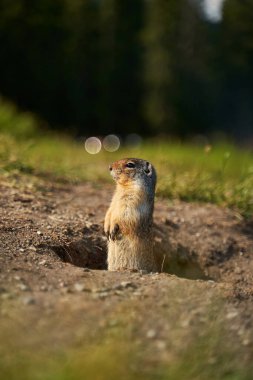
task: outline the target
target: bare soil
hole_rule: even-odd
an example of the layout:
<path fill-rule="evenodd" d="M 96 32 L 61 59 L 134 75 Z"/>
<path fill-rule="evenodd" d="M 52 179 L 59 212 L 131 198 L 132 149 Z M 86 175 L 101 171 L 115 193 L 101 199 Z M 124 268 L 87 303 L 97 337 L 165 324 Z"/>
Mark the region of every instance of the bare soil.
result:
<path fill-rule="evenodd" d="M 187 203 L 157 199 L 155 209 L 155 251 L 163 273 L 107 272 L 106 267 L 106 239 L 103 233 L 103 219 L 113 193 L 113 186 L 88 184 L 76 185 L 43 182 L 43 186 L 33 189 L 28 186 L 21 189 L 16 186 L 1 185 L 0 214 L 0 326 L 0 340 L 7 339 L 11 349 L 13 334 L 19 334 L 20 349 L 26 346 L 32 348 L 39 344 L 48 347 L 85 341 L 98 336 L 122 323 L 133 327 L 129 333 L 134 341 L 145 346 L 152 363 L 170 360 L 172 354 L 191 337 L 192 331 L 198 327 L 208 325 L 213 317 L 225 323 L 231 340 L 239 345 L 242 360 L 248 360 L 253 342 L 251 330 L 253 319 L 253 221 L 246 221 L 237 212 L 207 204 Z M 222 308 L 216 300 L 224 300 Z M 176 330 L 177 334 L 172 344 L 172 337 Z"/>

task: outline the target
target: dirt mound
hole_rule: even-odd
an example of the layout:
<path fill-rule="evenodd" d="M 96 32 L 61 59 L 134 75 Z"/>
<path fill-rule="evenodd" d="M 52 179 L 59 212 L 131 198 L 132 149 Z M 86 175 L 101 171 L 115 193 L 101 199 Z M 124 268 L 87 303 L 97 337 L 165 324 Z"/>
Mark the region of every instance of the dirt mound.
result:
<path fill-rule="evenodd" d="M 6 272 L 18 267 L 18 271 L 27 273 L 27 266 L 36 273 L 36 268 L 54 267 L 54 278 L 62 276 L 58 269 L 59 261 L 67 262 L 79 267 L 94 269 L 106 269 L 106 239 L 102 232 L 103 218 L 111 198 L 112 190 L 111 186 L 105 186 L 101 189 L 88 184 L 80 186 L 71 187 L 55 185 L 46 187 L 41 191 L 34 192 L 26 190 L 21 193 L 18 189 L 10 189 L 2 186 L 1 214 L 0 229 L 2 234 L 1 247 L 2 252 L 1 259 L 1 286 L 6 286 Z M 235 290 L 247 295 L 253 295 L 252 280 L 252 270 L 253 236 L 252 221 L 245 221 L 238 213 L 212 205 L 177 202 L 170 203 L 166 200 L 157 200 L 155 210 L 155 252 L 162 271 L 184 278 L 213 280 L 233 284 Z M 29 280 L 30 285 L 37 280 L 31 274 Z"/>

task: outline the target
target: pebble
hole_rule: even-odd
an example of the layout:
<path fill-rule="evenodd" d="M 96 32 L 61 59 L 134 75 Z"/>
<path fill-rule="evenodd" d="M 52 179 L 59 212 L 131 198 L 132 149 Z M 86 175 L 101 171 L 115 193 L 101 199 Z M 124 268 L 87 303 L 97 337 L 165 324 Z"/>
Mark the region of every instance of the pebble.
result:
<path fill-rule="evenodd" d="M 137 291 L 133 292 L 133 295 L 138 297 L 139 296 L 143 295 L 142 294 L 140 291 Z"/>
<path fill-rule="evenodd" d="M 23 297 L 22 299 L 22 303 L 25 305 L 31 305 L 36 303 L 36 301 L 34 297 L 29 296 L 27 297 Z"/>
<path fill-rule="evenodd" d="M 45 260 L 41 260 L 38 264 L 39 265 L 46 265 L 47 263 L 48 262 L 44 259 Z"/>
<path fill-rule="evenodd" d="M 20 284 L 18 284 L 18 288 L 23 291 L 27 291 L 30 290 L 28 286 L 22 283 Z"/>
<path fill-rule="evenodd" d="M 74 288 L 77 292 L 81 292 L 85 290 L 85 285 L 80 283 L 76 283 L 74 284 Z"/>
<path fill-rule="evenodd" d="M 120 284 L 115 286 L 114 289 L 120 290 L 121 289 L 132 288 L 136 288 L 136 286 L 133 282 L 127 281 L 122 281 Z"/>
<path fill-rule="evenodd" d="M 123 291 L 121 290 L 115 290 L 114 294 L 121 296 L 123 293 Z"/>
<path fill-rule="evenodd" d="M 43 234 L 39 229 L 37 232 L 37 235 L 43 235 Z"/>
<path fill-rule="evenodd" d="M 227 312 L 226 319 L 230 320 L 238 316 L 239 312 L 238 314 L 238 311 L 232 311 L 228 313 Z"/>
<path fill-rule="evenodd" d="M 20 248 L 19 251 L 23 253 L 25 250 L 22 248 Z"/>
<path fill-rule="evenodd" d="M 151 329 L 147 331 L 146 336 L 147 338 L 151 339 L 155 338 L 157 334 L 155 330 L 153 329 Z"/>
<path fill-rule="evenodd" d="M 109 293 L 107 292 L 102 292 L 100 293 L 94 293 L 92 296 L 92 297 L 94 300 L 101 299 L 105 299 L 108 295 L 109 297 Z"/>
<path fill-rule="evenodd" d="M 90 269 L 88 268 L 83 268 L 83 272 L 90 272 Z"/>

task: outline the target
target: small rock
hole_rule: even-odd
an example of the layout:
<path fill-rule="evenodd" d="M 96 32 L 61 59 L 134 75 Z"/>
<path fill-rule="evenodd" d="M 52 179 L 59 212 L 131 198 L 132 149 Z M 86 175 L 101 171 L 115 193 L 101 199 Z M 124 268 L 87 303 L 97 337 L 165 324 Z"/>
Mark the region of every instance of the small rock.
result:
<path fill-rule="evenodd" d="M 25 250 L 22 248 L 20 248 L 19 251 L 23 253 Z"/>
<path fill-rule="evenodd" d="M 102 299 L 103 299 L 109 296 L 109 292 L 105 291 L 106 292 L 99 293 L 99 297 Z"/>
<path fill-rule="evenodd" d="M 94 300 L 100 299 L 104 299 L 109 296 L 109 293 L 104 291 L 105 292 L 97 293 L 93 294 L 92 297 Z"/>
<path fill-rule="evenodd" d="M 83 268 L 83 272 L 90 272 L 90 269 L 88 268 Z"/>
<path fill-rule="evenodd" d="M 39 229 L 37 232 L 37 235 L 43 235 L 43 234 Z"/>
<path fill-rule="evenodd" d="M 148 329 L 146 336 L 147 338 L 151 339 L 155 338 L 157 334 L 155 330 L 151 329 L 149 331 Z"/>
<path fill-rule="evenodd" d="M 80 283 L 76 283 L 74 284 L 74 288 L 77 292 L 81 292 L 85 290 L 85 285 Z"/>
<path fill-rule="evenodd" d="M 238 316 L 238 313 L 235 309 L 234 311 L 228 312 L 226 316 L 226 319 L 230 320 L 233 319 Z"/>
<path fill-rule="evenodd" d="M 22 283 L 20 284 L 18 284 L 18 288 L 23 291 L 29 291 L 30 290 L 28 286 Z"/>
<path fill-rule="evenodd" d="M 32 246 L 29 246 L 28 249 L 36 252 L 37 251 L 36 247 Z"/>
<path fill-rule="evenodd" d="M 114 294 L 120 296 L 122 296 L 123 292 L 122 290 L 115 290 Z"/>
<path fill-rule="evenodd" d="M 142 294 L 140 291 L 137 291 L 133 292 L 133 295 L 138 297 L 139 296 L 143 295 Z"/>
<path fill-rule="evenodd" d="M 45 260 L 42 260 L 37 264 L 40 265 L 43 266 L 41 265 L 46 265 L 47 263 L 48 262 L 44 259 Z"/>
<path fill-rule="evenodd" d="M 122 288 L 127 288 L 131 287 L 132 288 L 136 288 L 136 285 L 132 282 L 126 281 L 122 281 L 119 286 Z"/>
<path fill-rule="evenodd" d="M 21 279 L 21 277 L 16 275 L 15 277 L 14 275 L 14 278 L 15 280 L 20 281 Z"/>
<path fill-rule="evenodd" d="M 22 303 L 25 305 L 31 305 L 36 303 L 36 301 L 34 297 L 29 296 L 27 297 L 23 297 L 22 299 Z"/>

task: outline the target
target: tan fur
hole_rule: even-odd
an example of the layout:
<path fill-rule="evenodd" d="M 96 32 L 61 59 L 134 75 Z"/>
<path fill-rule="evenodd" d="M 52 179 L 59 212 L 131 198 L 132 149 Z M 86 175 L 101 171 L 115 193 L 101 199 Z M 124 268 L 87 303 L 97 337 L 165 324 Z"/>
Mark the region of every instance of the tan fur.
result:
<path fill-rule="evenodd" d="M 156 271 L 156 268 L 153 253 L 153 218 L 154 194 L 156 179 L 156 174 L 154 168 L 146 161 L 138 159 L 124 159 L 116 162 L 111 165 L 111 173 L 116 182 L 116 190 L 112 199 L 111 204 L 105 216 L 104 229 L 108 239 L 108 270 L 112 271 L 125 269 L 138 270 Z M 136 167 L 132 168 L 125 167 L 129 162 Z"/>

